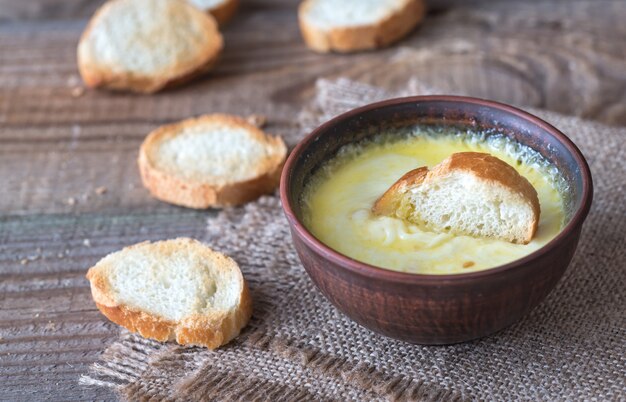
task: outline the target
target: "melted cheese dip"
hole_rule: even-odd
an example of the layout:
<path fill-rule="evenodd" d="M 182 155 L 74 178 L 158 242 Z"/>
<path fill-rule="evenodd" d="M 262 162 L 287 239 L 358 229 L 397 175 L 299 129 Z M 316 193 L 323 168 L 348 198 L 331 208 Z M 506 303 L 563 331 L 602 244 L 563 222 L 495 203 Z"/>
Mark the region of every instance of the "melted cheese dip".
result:
<path fill-rule="evenodd" d="M 361 145 L 344 147 L 335 158 L 314 175 L 304 194 L 304 225 L 321 241 L 336 251 L 362 262 L 396 271 L 424 274 L 452 274 L 483 270 L 501 265 L 523 257 L 542 247 L 559 233 L 564 223 L 565 215 L 559 184 L 560 174 L 534 151 L 501 136 L 488 138 L 465 134 L 431 135 L 419 131 L 400 139 L 383 138 Z M 538 232 L 528 245 L 515 244 L 504 241 L 433 232 L 397 218 L 373 215 L 370 210 L 375 201 L 398 179 L 408 171 L 421 166 L 432 167 L 453 153 L 468 151 L 490 153 L 516 168 L 519 173 L 528 179 L 537 191 L 541 209 Z"/>

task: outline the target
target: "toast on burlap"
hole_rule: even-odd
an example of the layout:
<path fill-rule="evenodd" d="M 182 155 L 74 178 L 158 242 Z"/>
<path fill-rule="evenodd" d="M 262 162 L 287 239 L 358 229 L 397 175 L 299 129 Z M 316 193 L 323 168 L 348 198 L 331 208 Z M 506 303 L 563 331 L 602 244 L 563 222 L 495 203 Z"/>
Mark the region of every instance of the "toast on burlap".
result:
<path fill-rule="evenodd" d="M 112 0 L 107 2 L 95 13 L 81 37 L 77 52 L 79 71 L 86 85 L 90 87 L 100 87 L 116 90 L 127 90 L 143 93 L 153 93 L 165 87 L 184 82 L 208 70 L 216 60 L 223 46 L 223 41 L 214 18 L 182 0 Z"/>
<path fill-rule="evenodd" d="M 112 321 L 147 338 L 163 341 L 174 340 L 179 344 L 203 346 L 213 349 L 228 342 L 238 335 L 252 314 L 252 304 L 247 285 L 236 262 L 227 256 L 212 250 L 198 241 L 186 238 L 172 240 L 140 243 L 107 255 L 88 271 L 87 277 L 90 282 L 92 295 L 99 310 Z"/>
<path fill-rule="evenodd" d="M 211 14 L 217 21 L 220 26 L 226 23 L 231 19 L 237 11 L 239 0 L 187 0 L 193 5 L 202 10 Z"/>
<path fill-rule="evenodd" d="M 429 171 L 425 166 L 409 172 L 403 176 L 386 191 L 374 204 L 373 210 L 375 214 L 397 217 L 414 223 L 423 225 L 434 231 L 505 240 L 510 242 L 526 244 L 531 241 L 537 229 L 540 213 L 540 208 L 537 193 L 533 186 L 511 166 L 499 159 L 486 153 L 464 152 L 453 154 Z"/>
<path fill-rule="evenodd" d="M 174 204 L 198 209 L 242 204 L 272 192 L 278 185 L 287 150 L 281 138 L 268 135 L 255 126 L 236 116 L 214 114 L 186 120 L 178 123 L 161 127 L 149 134 L 141 146 L 138 161 L 142 179 L 145 186 L 156 198 Z"/>
<path fill-rule="evenodd" d="M 403 38 L 423 19 L 425 12 L 424 0 L 305 0 L 300 4 L 298 13 L 301 32 L 307 46 L 314 51 L 325 53 L 330 51 L 343 52 L 352 52 L 385 47 Z"/>

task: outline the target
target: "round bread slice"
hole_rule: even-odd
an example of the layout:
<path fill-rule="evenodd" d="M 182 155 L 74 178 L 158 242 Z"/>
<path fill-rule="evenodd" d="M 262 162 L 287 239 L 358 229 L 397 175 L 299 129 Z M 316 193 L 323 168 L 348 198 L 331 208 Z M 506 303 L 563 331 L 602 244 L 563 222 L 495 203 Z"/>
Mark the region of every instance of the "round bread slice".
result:
<path fill-rule="evenodd" d="M 220 26 L 230 21 L 237 11 L 239 0 L 187 0 L 193 5 L 202 10 L 211 14 L 217 21 Z"/>
<path fill-rule="evenodd" d="M 87 272 L 87 278 L 90 282 L 92 295 L 99 310 L 112 321 L 147 338 L 163 341 L 173 340 L 182 345 L 204 346 L 213 349 L 225 344 L 237 336 L 250 319 L 252 312 L 252 305 L 247 285 L 236 262 L 227 256 L 213 250 L 197 241 L 185 237 L 172 240 L 139 243 L 106 256 Z"/>
<path fill-rule="evenodd" d="M 165 87 L 182 83 L 208 70 L 216 60 L 223 46 L 223 41 L 214 18 L 182 0 L 112 0 L 107 2 L 95 13 L 81 37 L 77 52 L 79 71 L 86 85 L 90 87 L 101 87 L 116 90 L 128 90 L 143 93 L 153 93 Z"/>
<path fill-rule="evenodd" d="M 272 193 L 278 185 L 287 150 L 281 138 L 268 135 L 258 128 L 239 117 L 220 114 L 214 114 L 186 120 L 178 123 L 161 127 L 147 136 L 140 149 L 138 162 L 143 183 L 153 196 L 161 200 L 178 205 L 199 209 L 237 205 L 253 200 L 264 194 Z"/>
<path fill-rule="evenodd" d="M 332 51 L 341 52 L 352 52 L 385 47 L 399 40 L 405 36 L 423 19 L 425 12 L 424 0 L 304 0 L 299 7 L 299 20 L 301 32 L 308 47 L 315 51 L 324 53 Z"/>
<path fill-rule="evenodd" d="M 425 166 L 406 173 L 377 200 L 373 207 L 374 214 L 396 217 L 424 226 L 438 232 L 499 239 L 511 242 L 526 244 L 530 242 L 537 230 L 540 213 L 540 206 L 537 193 L 530 182 L 504 161 L 485 153 L 463 152 L 453 154 L 429 171 Z"/>

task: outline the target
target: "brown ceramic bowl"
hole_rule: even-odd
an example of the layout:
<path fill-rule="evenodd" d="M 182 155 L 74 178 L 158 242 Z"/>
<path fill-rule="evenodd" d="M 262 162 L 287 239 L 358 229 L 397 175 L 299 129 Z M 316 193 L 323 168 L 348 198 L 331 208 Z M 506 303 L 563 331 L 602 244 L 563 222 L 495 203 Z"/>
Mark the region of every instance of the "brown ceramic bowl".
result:
<path fill-rule="evenodd" d="M 419 96 L 384 101 L 359 108 L 336 117 L 319 127 L 298 144 L 289 157 L 283 171 L 280 191 L 283 208 L 289 222 L 293 240 L 303 266 L 319 289 L 337 308 L 359 324 L 389 337 L 420 344 L 447 344 L 467 341 L 493 333 L 517 321 L 545 298 L 562 276 L 574 254 L 582 227 L 592 201 L 592 179 L 587 163 L 579 150 L 567 137 L 552 126 L 536 117 L 513 107 L 480 99 L 451 96 Z M 306 229 L 301 220 L 301 198 L 303 188 L 313 172 L 334 156 L 339 148 L 385 130 L 393 130 L 412 125 L 432 125 L 466 128 L 505 135 L 538 151 L 561 171 L 569 185 L 568 221 L 560 234 L 542 248 L 519 260 L 483 271 L 449 275 L 429 275 L 394 272 L 354 260 L 330 248 L 317 239 Z"/>

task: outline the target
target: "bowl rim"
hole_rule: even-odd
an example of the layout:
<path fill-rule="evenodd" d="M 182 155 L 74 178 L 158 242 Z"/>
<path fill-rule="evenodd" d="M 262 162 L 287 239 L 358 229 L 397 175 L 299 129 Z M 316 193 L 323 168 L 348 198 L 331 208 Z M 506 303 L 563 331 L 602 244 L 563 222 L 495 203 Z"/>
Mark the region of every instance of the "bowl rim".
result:
<path fill-rule="evenodd" d="M 348 111 L 334 117 L 313 130 L 302 139 L 291 152 L 284 166 L 280 181 L 280 197 L 283 210 L 292 228 L 306 245 L 335 264 L 356 274 L 375 279 L 407 283 L 438 282 L 455 282 L 471 280 L 505 273 L 528 266 L 530 262 L 546 254 L 558 246 L 564 239 L 572 234 L 584 221 L 590 209 L 593 196 L 593 187 L 591 173 L 587 162 L 578 147 L 562 132 L 550 124 L 536 116 L 515 107 L 495 101 L 472 97 L 447 95 L 424 95 L 389 99 L 365 105 Z M 320 133 L 342 121 L 375 109 L 407 103 L 429 102 L 427 101 L 446 102 L 458 102 L 487 107 L 511 114 L 528 121 L 551 134 L 568 149 L 579 168 L 582 180 L 582 201 L 565 227 L 549 242 L 537 250 L 521 258 L 508 263 L 483 270 L 456 274 L 424 274 L 395 271 L 356 260 L 333 249 L 316 238 L 304 225 L 296 215 L 292 208 L 288 197 L 291 174 L 297 160 Z"/>

